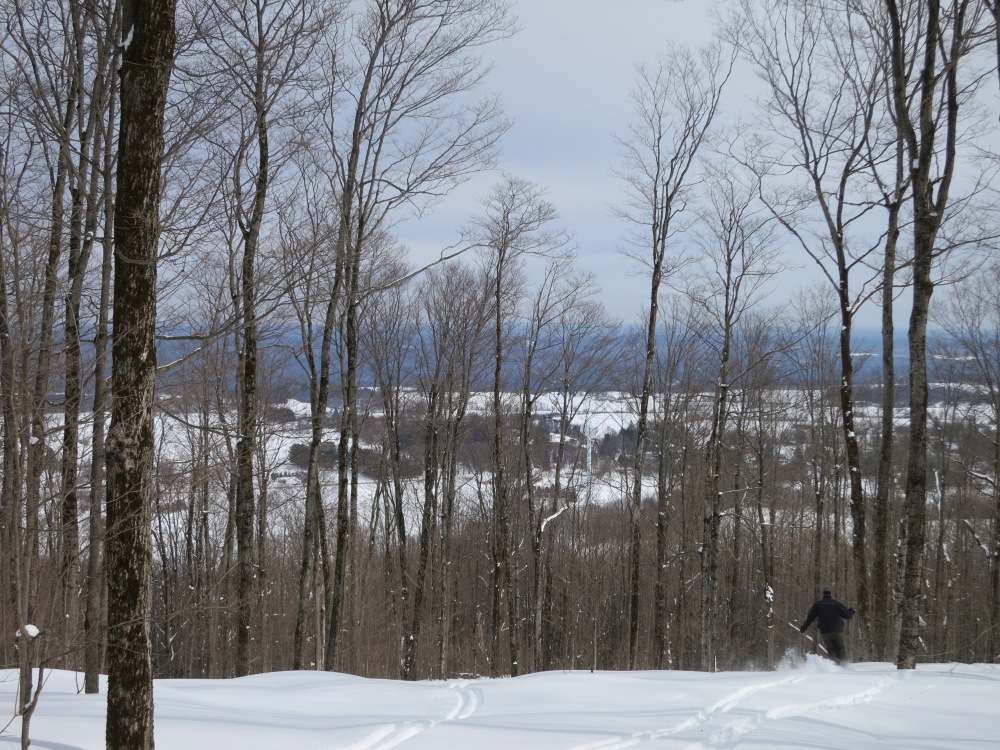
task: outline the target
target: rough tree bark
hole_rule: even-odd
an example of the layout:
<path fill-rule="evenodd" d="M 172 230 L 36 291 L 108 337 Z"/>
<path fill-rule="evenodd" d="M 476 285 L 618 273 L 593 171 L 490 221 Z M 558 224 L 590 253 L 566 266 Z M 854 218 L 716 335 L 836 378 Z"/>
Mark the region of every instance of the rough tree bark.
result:
<path fill-rule="evenodd" d="M 160 230 L 159 211 L 165 106 L 175 43 L 175 0 L 131 0 L 123 6 L 123 47 L 120 96 L 121 112 L 116 194 L 111 423 L 108 436 L 107 563 L 108 589 L 108 687 L 106 741 L 108 750 L 134 750 L 153 747 L 153 712 L 151 624 L 152 592 L 151 518 L 153 449 L 153 411 L 156 359 L 155 345 L 157 256 Z"/>
<path fill-rule="evenodd" d="M 939 0 L 929 0 L 918 15 L 908 3 L 886 0 L 891 42 L 891 79 L 893 104 L 909 157 L 913 222 L 913 295 L 908 336 L 910 365 L 909 388 L 910 443 L 907 464 L 905 498 L 905 550 L 900 635 L 896 664 L 899 669 L 914 669 L 920 649 L 920 604 L 923 579 L 927 484 L 927 409 L 929 400 L 926 353 L 928 316 L 935 283 L 932 276 L 936 240 L 947 208 L 956 159 L 960 89 L 958 73 L 961 56 L 967 51 L 971 0 L 961 0 L 945 10 Z M 920 69 L 914 88 L 910 89 L 910 65 Z M 915 23 L 916 38 L 906 39 L 908 23 Z"/>

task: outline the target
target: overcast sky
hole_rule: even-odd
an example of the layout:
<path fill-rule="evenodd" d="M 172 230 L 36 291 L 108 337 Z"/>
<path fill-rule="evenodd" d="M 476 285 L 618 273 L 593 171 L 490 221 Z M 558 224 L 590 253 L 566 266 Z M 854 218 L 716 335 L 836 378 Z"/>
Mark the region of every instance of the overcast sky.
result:
<path fill-rule="evenodd" d="M 630 230 L 628 223 L 612 215 L 610 206 L 623 203 L 623 183 L 613 172 L 620 164 L 621 149 L 614 136 L 625 134 L 634 114 L 630 98 L 638 63 L 653 63 L 673 43 L 697 47 L 710 41 L 714 30 L 713 11 L 719 0 L 608 0 L 513 0 L 521 30 L 513 38 L 489 48 L 486 55 L 495 64 L 485 88 L 501 95 L 506 112 L 515 124 L 504 139 L 501 169 L 539 184 L 559 212 L 561 225 L 573 235 L 580 265 L 596 274 L 603 289 L 601 298 L 610 313 L 628 323 L 635 322 L 649 295 L 649 278 L 621 254 Z M 432 255 L 455 236 L 455 230 L 478 210 L 478 201 L 499 176 L 496 172 L 463 186 L 427 220 L 401 227 L 400 239 L 413 249 L 413 261 Z M 789 291 L 816 282 L 817 270 L 801 258 L 791 260 L 800 269 L 786 274 L 768 303 L 786 303 Z M 753 75 L 743 72 L 729 92 L 724 116 L 731 117 L 747 104 L 742 92 Z M 860 326 L 878 326 L 878 314 L 874 309 L 857 320 Z"/>

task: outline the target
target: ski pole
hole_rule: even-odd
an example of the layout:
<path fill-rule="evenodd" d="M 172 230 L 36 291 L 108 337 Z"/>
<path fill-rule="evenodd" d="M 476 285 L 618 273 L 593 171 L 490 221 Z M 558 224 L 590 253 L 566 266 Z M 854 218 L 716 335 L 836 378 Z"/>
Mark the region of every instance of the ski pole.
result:
<path fill-rule="evenodd" d="M 804 636 L 807 640 L 813 641 L 814 639 L 810 636 L 804 632 L 800 630 L 800 628 L 793 623 L 789 622 L 787 624 L 795 630 L 800 632 L 800 635 Z"/>
<path fill-rule="evenodd" d="M 815 641 L 815 639 L 807 634 L 799 630 L 799 627 L 792 623 L 788 621 L 788 625 L 801 633 L 801 635 L 808 639 L 810 641 Z M 818 647 L 825 653 L 827 653 L 827 649 L 825 647 L 822 643 L 817 643 Z"/>

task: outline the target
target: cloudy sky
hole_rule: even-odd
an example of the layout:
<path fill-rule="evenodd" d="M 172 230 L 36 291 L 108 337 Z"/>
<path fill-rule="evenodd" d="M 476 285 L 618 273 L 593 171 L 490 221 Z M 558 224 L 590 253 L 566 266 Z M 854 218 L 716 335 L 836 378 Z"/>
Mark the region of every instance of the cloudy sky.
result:
<path fill-rule="evenodd" d="M 648 277 L 622 254 L 631 227 L 611 213 L 611 206 L 623 203 L 623 183 L 613 172 L 621 163 L 621 148 L 614 137 L 625 134 L 634 114 L 630 97 L 639 63 L 652 63 L 674 43 L 696 47 L 711 41 L 714 26 L 713 11 L 721 5 L 717 0 L 539 0 L 513 0 L 521 31 L 514 37 L 490 48 L 486 54 L 495 66 L 485 87 L 500 94 L 506 111 L 515 123 L 503 142 L 502 169 L 542 186 L 561 216 L 561 225 L 573 235 L 580 266 L 596 274 L 603 289 L 601 298 L 610 313 L 628 323 L 635 322 L 648 295 Z M 478 211 L 478 201 L 499 176 L 495 172 L 464 185 L 428 219 L 401 227 L 401 239 L 413 249 L 413 261 L 435 256 L 445 239 L 454 239 L 455 229 Z M 809 260 L 791 259 L 799 268 L 786 274 L 769 302 L 787 301 L 788 291 L 815 283 L 819 276 Z M 753 75 L 743 70 L 731 80 L 724 117 L 734 117 L 746 104 L 745 90 L 752 85 Z M 876 310 L 858 320 L 860 325 L 878 326 Z"/>

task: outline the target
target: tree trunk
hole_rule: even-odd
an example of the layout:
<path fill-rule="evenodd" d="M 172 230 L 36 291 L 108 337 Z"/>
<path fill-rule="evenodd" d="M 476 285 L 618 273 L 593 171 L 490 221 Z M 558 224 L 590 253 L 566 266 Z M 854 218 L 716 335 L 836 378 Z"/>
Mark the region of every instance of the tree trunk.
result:
<path fill-rule="evenodd" d="M 948 203 L 950 186 L 955 171 L 960 89 L 958 74 L 960 60 L 967 47 L 970 31 L 963 28 L 969 0 L 962 0 L 952 7 L 950 17 L 944 20 L 940 0 L 928 0 L 917 30 L 920 50 L 905 48 L 903 20 L 896 0 L 885 0 L 890 22 L 893 101 L 910 162 L 913 224 L 913 298 L 909 325 L 910 389 L 910 442 L 907 465 L 905 499 L 905 549 L 899 649 L 896 662 L 899 669 L 915 669 L 920 643 L 920 604 L 923 578 L 927 483 L 927 418 L 928 396 L 926 341 L 931 296 L 934 288 L 932 273 L 936 241 Z M 920 74 L 914 91 L 908 90 L 910 60 L 919 57 Z M 942 28 L 950 21 L 950 39 L 943 39 Z M 916 118 L 910 109 L 916 106 Z"/>
<path fill-rule="evenodd" d="M 719 533 L 721 518 L 721 503 L 720 478 L 722 463 L 722 446 L 729 410 L 728 398 L 729 388 L 728 377 L 731 330 L 728 321 L 723 334 L 724 338 L 719 373 L 719 381 L 713 406 L 712 426 L 706 447 L 706 476 L 702 523 L 701 556 L 702 592 L 700 624 L 701 671 L 715 671 L 715 633 L 713 619 L 717 612 L 716 603 L 718 584 L 718 573 Z"/>
<path fill-rule="evenodd" d="M 238 569 L 237 604 L 236 675 L 242 676 L 250 673 L 250 646 L 254 639 L 252 631 L 257 585 L 254 532 L 255 518 L 254 460 L 256 452 L 258 421 L 257 381 L 258 377 L 258 338 L 256 262 L 261 224 L 263 220 L 270 175 L 270 159 L 264 85 L 265 70 L 260 66 L 260 56 L 255 74 L 254 107 L 255 111 L 254 132 L 257 141 L 258 159 L 252 203 L 246 223 L 241 225 L 243 252 L 237 306 L 242 323 L 239 363 L 239 400 L 236 454 L 236 487 L 235 498 L 237 563 Z"/>
<path fill-rule="evenodd" d="M 503 329 L 503 302 L 505 291 L 504 284 L 509 238 L 505 237 L 497 249 L 498 254 L 493 289 L 494 319 L 493 430 L 491 452 L 493 473 L 492 484 L 493 552 L 493 598 L 491 611 L 492 667 L 494 676 L 499 676 L 500 646 L 503 607 L 506 601 L 509 629 L 508 636 L 510 676 L 517 676 L 517 623 L 513 614 L 515 605 L 512 596 L 511 509 L 504 446 L 504 409 L 502 397 L 503 378 L 502 370 L 505 359 Z"/>
<path fill-rule="evenodd" d="M 994 478 L 992 494 L 991 541 L 990 554 L 990 624 L 989 653 L 993 663 L 1000 662 L 1000 404 L 994 403 L 994 421 L 993 466 Z"/>
<path fill-rule="evenodd" d="M 656 356 L 656 333 L 658 322 L 659 296 L 665 252 L 664 244 L 654 237 L 654 260 L 650 283 L 649 313 L 646 322 L 643 375 L 638 408 L 636 428 L 635 456 L 631 471 L 631 493 L 628 500 L 630 531 L 628 549 L 628 565 L 627 574 L 629 583 L 628 656 L 628 669 L 636 669 L 638 652 L 641 556 L 642 535 L 640 531 L 644 458 L 649 407 Z M 665 229 L 662 234 L 664 242 L 667 233 Z"/>
<path fill-rule="evenodd" d="M 108 437 L 108 524 L 107 553 L 109 642 L 106 741 L 109 750 L 137 750 L 153 748 L 153 707 L 151 618 L 152 556 L 150 531 L 152 498 L 153 436 L 153 410 L 155 379 L 156 272 L 159 235 L 160 166 L 164 148 L 164 112 L 175 43 L 175 0 L 128 1 L 124 7 L 124 52 L 121 73 L 121 118 L 116 196 L 112 400 L 112 419 Z"/>
<path fill-rule="evenodd" d="M 899 232 L 898 224 L 899 202 L 891 204 L 889 227 L 883 264 L 881 333 L 882 341 L 882 412 L 880 426 L 880 438 L 875 501 L 875 519 L 874 538 L 881 541 L 875 545 L 875 560 L 872 581 L 872 657 L 878 661 L 888 660 L 894 614 L 891 581 L 891 507 L 894 494 L 893 466 L 895 390 L 893 303 L 895 288 L 896 245 Z M 899 172 L 902 167 L 900 152 Z"/>
<path fill-rule="evenodd" d="M 913 305 L 909 323 L 910 387 L 910 444 L 907 467 L 905 502 L 906 537 L 899 648 L 896 665 L 902 669 L 914 669 L 920 648 L 920 611 L 923 587 L 923 572 L 926 520 L 926 473 L 928 388 L 926 358 L 926 336 L 929 308 L 933 286 L 930 277 L 933 240 L 929 242 L 915 242 L 915 254 L 913 288 Z M 926 237 L 926 230 L 918 225 L 917 232 Z"/>
<path fill-rule="evenodd" d="M 334 670 L 338 649 L 341 644 L 341 624 L 347 589 L 350 547 L 353 542 L 353 515 L 350 511 L 351 495 L 356 492 L 355 470 L 356 462 L 357 419 L 358 317 L 362 246 L 366 236 L 365 222 L 359 219 L 353 241 L 347 239 L 348 259 L 346 263 L 344 332 L 346 356 L 346 365 L 342 374 L 342 407 L 338 448 L 338 492 L 336 522 L 336 543 L 325 664 L 326 670 Z"/>
<path fill-rule="evenodd" d="M 101 268 L 100 300 L 94 342 L 94 369 L 93 422 L 89 500 L 87 579 L 86 604 L 84 618 L 85 656 L 85 693 L 93 694 L 99 693 L 99 679 L 103 666 L 106 617 L 105 606 L 105 580 L 102 562 L 104 545 L 103 506 L 105 495 L 107 393 L 108 389 L 107 365 L 110 324 L 111 292 L 114 258 L 114 240 L 107 232 L 102 241 L 103 258 Z M 114 190 L 109 186 L 103 198 L 103 208 L 106 225 L 112 225 L 114 218 Z M 115 99 L 117 86 L 113 84 L 110 96 L 108 133 L 116 115 Z M 112 175 L 114 158 L 110 148 L 104 154 L 104 175 Z"/>
<path fill-rule="evenodd" d="M 856 643 L 855 647 L 867 648 L 871 630 L 871 620 L 866 532 L 866 506 L 861 471 L 860 449 L 856 433 L 853 392 L 854 373 L 851 346 L 851 333 L 853 329 L 853 315 L 850 302 L 846 260 L 842 249 L 838 249 L 838 261 L 841 272 L 838 294 L 841 314 L 840 345 L 841 368 L 840 407 L 848 475 L 852 538 L 852 557 L 854 564 L 855 594 L 861 633 L 860 644 Z"/>

